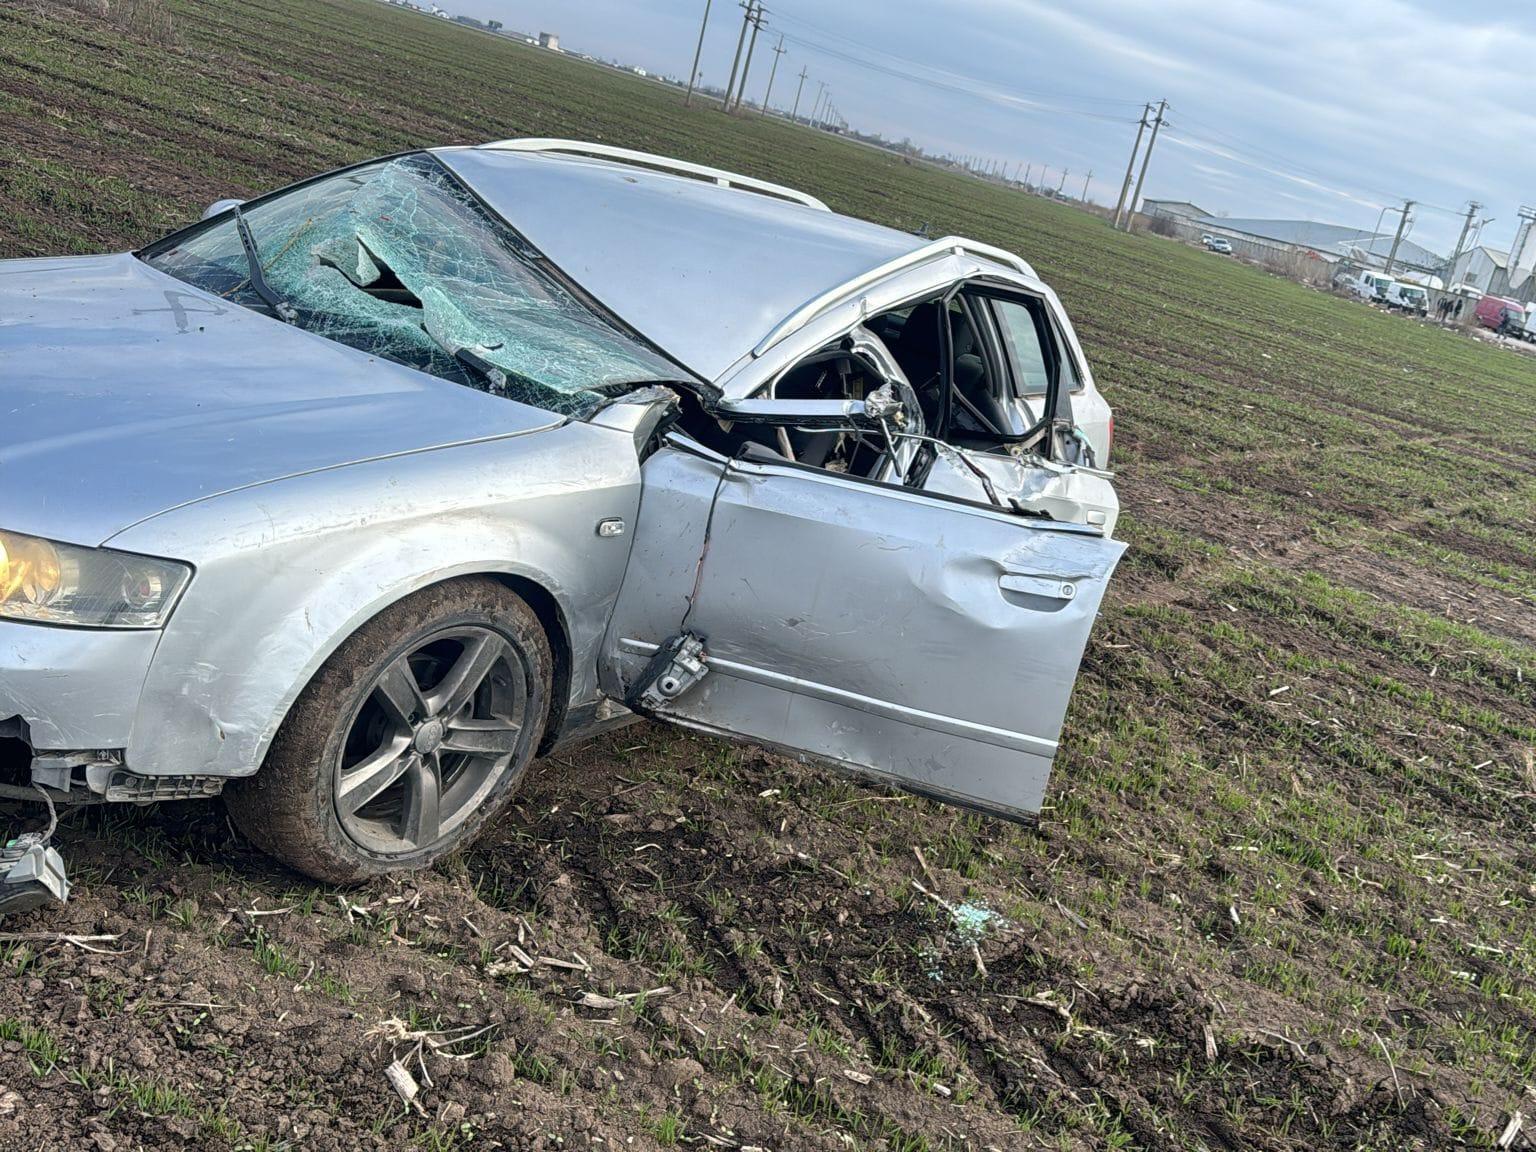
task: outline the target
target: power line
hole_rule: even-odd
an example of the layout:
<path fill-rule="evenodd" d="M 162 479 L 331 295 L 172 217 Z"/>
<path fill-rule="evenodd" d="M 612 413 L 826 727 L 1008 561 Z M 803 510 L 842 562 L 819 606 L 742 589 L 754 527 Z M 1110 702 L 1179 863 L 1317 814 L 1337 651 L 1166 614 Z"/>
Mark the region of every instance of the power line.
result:
<path fill-rule="evenodd" d="M 906 69 L 916 68 L 945 77 L 954 81 L 976 83 L 973 77 L 945 69 L 921 60 L 914 60 L 864 43 L 851 37 L 832 32 L 796 15 L 779 11 L 780 18 L 805 27 L 825 40 L 834 40 L 887 59 Z M 1063 98 L 1079 102 L 1134 107 L 1138 101 L 1082 94 L 1066 93 L 1056 90 L 1027 90 L 1010 88 L 1006 91 L 1019 95 L 1047 97 L 1055 99 Z M 799 40 L 791 34 L 791 39 Z"/>
<path fill-rule="evenodd" d="M 1348 199 L 1362 200 L 1371 197 L 1378 207 L 1404 199 L 1400 193 L 1390 193 L 1382 189 L 1355 185 L 1363 195 L 1359 196 L 1331 186 L 1337 179 L 1336 175 L 1309 166 L 1208 124 L 1176 109 L 1180 123 L 1178 127 L 1169 129 L 1178 138 L 1207 145 L 1229 154 L 1234 159 L 1275 174 L 1322 186 L 1324 190 Z M 1463 215 L 1463 211 L 1420 201 L 1416 206 L 1459 218 Z M 1194 125 L 1202 131 L 1193 134 L 1185 128 L 1186 123 Z M 1215 135 L 1219 140 L 1203 139 L 1203 134 Z M 1264 163 L 1255 162 L 1254 156 L 1260 158 Z M 1264 164 L 1275 165 L 1269 169 Z"/>
<path fill-rule="evenodd" d="M 947 82 L 914 74 L 910 69 L 914 64 L 908 61 L 905 69 L 881 64 L 786 32 L 786 40 L 808 51 L 828 56 L 897 79 L 929 88 L 977 98 L 1008 102 L 1020 111 L 1062 114 L 1112 122 L 1125 122 L 1128 117 L 1102 112 L 1068 107 L 1064 105 L 1044 103 L 995 86 L 984 86 L 980 89 L 970 82 L 971 86 Z"/>

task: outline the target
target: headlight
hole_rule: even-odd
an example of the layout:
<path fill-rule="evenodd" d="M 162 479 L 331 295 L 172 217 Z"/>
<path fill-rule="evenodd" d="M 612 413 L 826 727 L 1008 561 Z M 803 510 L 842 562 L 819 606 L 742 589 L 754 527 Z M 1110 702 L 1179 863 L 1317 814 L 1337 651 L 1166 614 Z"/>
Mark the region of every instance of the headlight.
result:
<path fill-rule="evenodd" d="M 112 628 L 156 628 L 163 625 L 193 573 L 187 565 L 105 549 L 89 549 L 0 530 L 0 618 L 85 627 Z"/>

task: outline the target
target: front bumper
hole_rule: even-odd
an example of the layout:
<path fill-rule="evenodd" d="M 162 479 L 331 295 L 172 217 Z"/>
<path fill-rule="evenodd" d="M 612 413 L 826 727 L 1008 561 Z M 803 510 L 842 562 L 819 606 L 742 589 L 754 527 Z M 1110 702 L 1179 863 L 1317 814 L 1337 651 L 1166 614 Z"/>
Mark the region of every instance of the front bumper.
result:
<path fill-rule="evenodd" d="M 159 631 L 118 631 L 75 629 L 0 620 L 0 722 L 18 717 L 25 722 L 31 748 L 38 752 L 123 749 L 128 746 L 138 710 L 141 692 L 160 635 Z"/>

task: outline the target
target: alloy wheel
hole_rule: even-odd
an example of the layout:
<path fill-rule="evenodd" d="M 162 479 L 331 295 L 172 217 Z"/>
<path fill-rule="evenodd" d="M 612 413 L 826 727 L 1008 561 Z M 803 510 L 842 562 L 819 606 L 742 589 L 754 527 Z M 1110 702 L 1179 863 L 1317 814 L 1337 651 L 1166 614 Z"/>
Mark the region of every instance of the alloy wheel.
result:
<path fill-rule="evenodd" d="M 378 673 L 352 722 L 333 773 L 334 804 L 342 829 L 360 847 L 383 856 L 418 852 L 454 832 L 523 759 L 530 671 L 522 653 L 504 635 L 488 627 L 464 625 L 437 631 L 395 658 Z"/>

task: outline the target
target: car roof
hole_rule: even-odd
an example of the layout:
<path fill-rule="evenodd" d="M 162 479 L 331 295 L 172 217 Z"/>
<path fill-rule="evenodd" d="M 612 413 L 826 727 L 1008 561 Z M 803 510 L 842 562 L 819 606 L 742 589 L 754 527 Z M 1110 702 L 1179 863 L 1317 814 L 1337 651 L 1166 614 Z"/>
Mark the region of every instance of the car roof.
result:
<path fill-rule="evenodd" d="M 802 306 L 880 266 L 931 245 L 924 238 L 828 211 L 811 198 L 758 181 L 738 188 L 690 173 L 674 173 L 617 158 L 491 145 L 437 149 L 432 153 L 547 257 L 602 304 L 684 366 L 706 380 L 715 381 Z"/>

